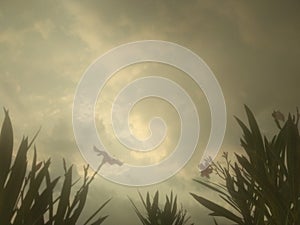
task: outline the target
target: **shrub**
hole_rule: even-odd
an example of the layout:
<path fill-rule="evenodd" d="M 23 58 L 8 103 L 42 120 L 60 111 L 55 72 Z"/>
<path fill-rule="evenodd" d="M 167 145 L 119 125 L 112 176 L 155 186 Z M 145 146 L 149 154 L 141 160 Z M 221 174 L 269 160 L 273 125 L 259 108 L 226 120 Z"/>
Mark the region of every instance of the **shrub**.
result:
<path fill-rule="evenodd" d="M 223 166 L 219 163 L 213 163 L 214 169 L 224 182 L 221 185 L 200 180 L 195 181 L 209 188 L 220 196 L 232 209 L 228 209 L 205 198 L 192 193 L 194 199 L 213 212 L 209 215 L 224 217 L 239 225 L 258 225 L 262 224 L 283 225 L 296 225 L 300 224 L 300 178 L 299 174 L 300 168 L 300 140 L 298 124 L 299 120 L 299 111 L 296 116 L 289 115 L 281 128 L 279 119 L 273 114 L 276 123 L 279 128 L 279 132 L 270 140 L 262 136 L 258 125 L 253 114 L 248 107 L 245 107 L 249 124 L 249 128 L 237 118 L 237 120 L 243 131 L 243 139 L 240 140 L 245 153 L 240 155 L 235 153 L 236 162 L 232 163 L 228 158 L 228 154 L 223 154 L 227 165 Z"/>
<path fill-rule="evenodd" d="M 0 135 L 0 224 L 9 225 L 75 225 L 79 218 L 85 205 L 90 184 L 94 178 L 96 171 L 92 177 L 87 176 L 88 166 L 84 167 L 84 174 L 83 183 L 72 198 L 71 194 L 75 183 L 72 180 L 72 166 L 67 168 L 64 162 L 65 173 L 62 187 L 57 197 L 53 194 L 59 178 L 51 179 L 49 171 L 50 159 L 44 162 L 37 162 L 37 155 L 35 146 L 34 148 L 34 154 L 32 162 L 31 169 L 28 170 L 27 153 L 31 147 L 37 135 L 29 143 L 28 138 L 23 138 L 14 158 L 13 155 L 13 130 L 10 118 L 6 109 L 5 116 Z M 97 225 L 101 224 L 108 216 L 99 216 L 99 212 L 108 202 L 109 200 L 103 204 L 88 218 L 84 224 Z"/>
<path fill-rule="evenodd" d="M 139 195 L 141 200 L 144 207 L 146 211 L 146 215 L 144 216 L 141 211 L 139 211 L 137 207 L 131 199 L 130 200 L 133 206 L 135 211 L 143 225 L 183 225 L 187 224 L 190 218 L 187 216 L 187 212 L 182 207 L 178 209 L 177 202 L 177 196 L 174 197 L 172 191 L 170 196 L 166 195 L 166 201 L 163 208 L 159 208 L 159 192 L 157 191 L 154 196 L 151 203 L 149 192 L 148 192 L 145 200 L 139 192 Z M 192 225 L 194 224 L 189 224 Z"/>

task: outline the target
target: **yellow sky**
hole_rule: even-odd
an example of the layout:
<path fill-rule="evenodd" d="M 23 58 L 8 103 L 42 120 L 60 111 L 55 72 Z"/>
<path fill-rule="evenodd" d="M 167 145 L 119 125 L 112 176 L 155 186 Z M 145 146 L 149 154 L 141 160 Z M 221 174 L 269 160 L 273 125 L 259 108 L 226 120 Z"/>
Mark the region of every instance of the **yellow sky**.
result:
<path fill-rule="evenodd" d="M 293 111 L 299 104 L 300 62 L 300 23 L 299 4 L 276 1 L 216 1 L 212 0 L 202 1 L 193 0 L 189 1 L 128 0 L 112 1 L 0 1 L 0 105 L 9 109 L 13 121 L 17 143 L 23 134 L 32 136 L 41 125 L 42 131 L 36 142 L 40 159 L 51 157 L 53 173 L 60 173 L 62 169 L 61 157 L 66 158 L 69 164 L 76 164 L 80 175 L 81 168 L 85 163 L 75 143 L 72 127 L 72 106 L 76 87 L 87 67 L 98 57 L 112 48 L 129 42 L 148 39 L 164 40 L 177 43 L 190 49 L 204 59 L 214 73 L 222 88 L 227 107 L 228 121 L 225 139 L 221 150 L 232 152 L 240 150 L 239 144 L 240 130 L 235 121 L 233 115 L 244 119 L 243 104 L 249 105 L 256 115 L 265 133 L 269 136 L 275 128 L 271 116 L 273 109 L 279 109 L 285 113 Z M 171 152 L 179 135 L 177 114 L 171 106 L 165 102 L 154 99 L 149 99 L 134 107 L 130 120 L 133 130 L 140 138 L 149 135 L 147 125 L 150 117 L 158 115 L 165 119 L 169 129 L 165 141 L 156 151 L 142 155 L 138 153 L 127 154 L 125 150 L 113 136 L 108 110 L 118 90 L 127 83 L 150 72 L 160 73 L 180 84 L 190 94 L 198 109 L 201 123 L 201 132 L 199 149 L 187 165 L 179 174 L 163 183 L 140 189 L 142 192 L 160 190 L 166 194 L 170 189 L 179 194 L 179 199 L 190 212 L 194 221 L 209 221 L 204 224 L 213 224 L 206 211 L 189 196 L 189 192 L 203 193 L 208 197 L 214 195 L 193 182 L 192 178 L 198 177 L 197 166 L 208 137 L 210 127 L 208 106 L 203 94 L 187 76 L 171 67 L 155 64 L 151 65 L 146 64 L 133 66 L 118 73 L 107 84 L 97 103 L 96 118 L 99 133 L 103 133 L 106 142 L 114 154 L 131 163 L 152 163 L 165 157 Z M 132 225 L 139 223 L 130 206 L 127 195 L 137 199 L 137 189 L 114 184 L 99 177 L 94 183 L 90 193 L 88 210 L 112 196 L 113 200 L 107 211 L 119 216 L 111 216 L 105 224 L 120 224 L 125 221 Z M 127 204 L 129 209 L 121 209 L 120 204 Z"/>

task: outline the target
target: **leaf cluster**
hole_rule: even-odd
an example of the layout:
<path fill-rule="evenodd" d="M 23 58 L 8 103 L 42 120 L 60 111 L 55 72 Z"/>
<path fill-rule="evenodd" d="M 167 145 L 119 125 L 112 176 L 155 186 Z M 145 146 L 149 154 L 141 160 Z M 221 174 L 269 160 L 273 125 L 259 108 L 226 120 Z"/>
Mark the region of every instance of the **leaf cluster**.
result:
<path fill-rule="evenodd" d="M 0 135 L 0 218 L 1 224 L 12 225 L 75 225 L 83 211 L 84 207 L 86 203 L 89 186 L 95 175 L 88 177 L 88 166 L 84 168 L 84 174 L 83 183 L 73 196 L 74 186 L 78 181 L 73 182 L 72 167 L 67 168 L 64 161 L 65 174 L 63 178 L 59 177 L 51 178 L 49 170 L 50 160 L 38 163 L 36 149 L 34 145 L 34 153 L 31 167 L 28 165 L 27 154 L 33 143 L 38 133 L 34 137 L 31 141 L 24 137 L 21 142 L 14 158 L 13 155 L 13 130 L 11 121 L 7 110 L 5 110 L 5 116 Z M 109 199 L 97 209 L 86 221 L 83 225 L 99 225 L 105 220 L 107 216 L 99 216 L 99 211 L 108 203 Z M 60 179 L 63 179 L 62 183 L 62 187 L 58 192 L 57 197 L 55 194 L 55 189 Z"/>
<path fill-rule="evenodd" d="M 170 196 L 166 195 L 166 200 L 163 207 L 160 207 L 159 202 L 159 192 L 157 191 L 154 196 L 152 202 L 148 191 L 145 200 L 140 192 L 139 194 L 140 198 L 143 205 L 146 211 L 145 217 L 143 214 L 137 207 L 131 199 L 130 200 L 133 206 L 136 213 L 143 225 L 183 225 L 188 224 L 189 219 L 190 219 L 187 215 L 187 211 L 182 208 L 183 207 L 179 208 L 177 204 L 177 196 L 174 197 L 172 191 Z"/>
<path fill-rule="evenodd" d="M 236 119 L 243 131 L 243 136 L 241 143 L 245 153 L 240 155 L 235 153 L 236 162 L 232 163 L 226 159 L 226 165 L 214 164 L 215 169 L 224 182 L 222 185 L 218 184 L 206 182 L 202 180 L 195 181 L 209 188 L 218 194 L 232 209 L 229 209 L 212 201 L 198 195 L 191 193 L 194 199 L 213 212 L 209 215 L 215 216 L 224 217 L 239 225 L 263 225 L 267 224 L 278 225 L 296 225 L 300 224 L 300 178 L 299 174 L 300 168 L 300 139 L 298 126 L 299 118 L 299 111 L 296 116 L 289 115 L 283 126 L 279 126 L 279 133 L 270 139 L 262 135 L 256 120 L 250 109 L 245 106 L 249 127 L 236 117 Z M 280 123 L 275 119 L 276 124 Z"/>

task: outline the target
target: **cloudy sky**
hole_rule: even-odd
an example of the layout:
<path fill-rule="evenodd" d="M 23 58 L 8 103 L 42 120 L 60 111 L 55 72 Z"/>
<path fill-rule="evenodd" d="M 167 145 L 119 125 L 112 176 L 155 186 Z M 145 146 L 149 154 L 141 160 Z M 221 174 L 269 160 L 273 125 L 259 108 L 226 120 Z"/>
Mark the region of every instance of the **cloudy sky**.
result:
<path fill-rule="evenodd" d="M 94 60 L 114 47 L 130 42 L 149 39 L 173 42 L 188 48 L 200 56 L 213 71 L 222 88 L 228 113 L 226 134 L 221 150 L 230 152 L 241 151 L 239 144 L 240 130 L 232 115 L 245 119 L 243 104 L 247 104 L 256 115 L 265 134 L 269 136 L 275 129 L 271 116 L 272 111 L 279 109 L 284 113 L 294 112 L 299 103 L 300 63 L 300 4 L 296 2 L 268 1 L 217 1 L 213 0 L 201 1 L 142 0 L 96 1 L 55 1 L 0 1 L 0 105 L 9 109 L 13 122 L 17 143 L 23 134 L 32 136 L 41 125 L 42 130 L 36 142 L 40 160 L 52 157 L 52 169 L 54 174 L 59 174 L 62 170 L 62 157 L 66 158 L 69 164 L 75 164 L 77 175 L 82 174 L 82 167 L 86 162 L 81 155 L 74 138 L 72 123 L 72 107 L 76 88 L 85 71 Z M 208 139 L 210 128 L 210 113 L 204 94 L 186 74 L 169 66 L 152 63 L 144 63 L 123 69 L 108 81 L 99 96 L 96 106 L 95 118 L 98 132 L 108 150 L 123 161 L 130 164 L 143 165 L 159 162 L 170 154 L 176 145 L 180 134 L 180 126 L 178 115 L 171 105 L 154 97 L 146 99 L 132 109 L 129 121 L 133 133 L 141 139 L 149 135 L 148 123 L 153 116 L 160 116 L 164 119 L 168 129 L 165 138 L 159 147 L 148 153 L 132 152 L 122 146 L 114 135 L 111 123 L 111 108 L 115 97 L 124 86 L 138 78 L 155 74 L 171 79 L 180 85 L 192 98 L 198 111 L 201 124 L 201 132 L 196 152 L 186 166 L 175 176 L 161 183 L 145 187 L 137 188 L 119 185 L 98 177 L 93 184 L 89 195 L 87 213 L 109 198 L 114 198 L 104 212 L 111 214 L 105 224 L 111 225 L 122 224 L 140 224 L 129 203 L 128 196 L 138 201 L 137 189 L 144 193 L 160 190 L 163 195 L 173 190 L 196 224 L 213 224 L 207 210 L 198 204 L 189 196 L 189 191 L 213 198 L 213 193 L 200 187 L 191 180 L 199 177 L 197 166 Z"/>

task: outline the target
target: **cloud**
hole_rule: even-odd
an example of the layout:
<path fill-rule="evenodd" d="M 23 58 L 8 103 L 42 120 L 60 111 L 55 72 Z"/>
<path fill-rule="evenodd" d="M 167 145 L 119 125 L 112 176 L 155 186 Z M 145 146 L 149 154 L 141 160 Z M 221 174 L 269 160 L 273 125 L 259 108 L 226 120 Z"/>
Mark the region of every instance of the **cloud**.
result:
<path fill-rule="evenodd" d="M 202 1 L 192 1 L 188 4 L 183 1 L 145 1 L 125 0 L 120 2 L 102 1 L 67 1 L 19 2 L 10 1 L 1 2 L 0 13 L 0 94 L 1 104 L 10 109 L 10 114 L 13 119 L 17 143 L 24 133 L 31 137 L 41 124 L 42 130 L 36 142 L 40 159 L 53 157 L 53 172 L 59 174 L 62 170 L 61 158 L 65 157 L 69 163 L 76 164 L 76 173 L 82 175 L 82 166 L 86 163 L 77 148 L 73 134 L 71 118 L 73 97 L 78 83 L 85 70 L 91 62 L 111 48 L 132 41 L 147 39 L 159 39 L 176 42 L 189 48 L 204 59 L 214 72 L 224 92 L 228 111 L 228 122 L 227 131 L 222 150 L 233 152 L 240 151 L 239 142 L 241 132 L 232 115 L 236 115 L 244 121 L 246 120 L 242 105 L 246 103 L 252 108 L 265 132 L 270 135 L 274 125 L 270 114 L 275 108 L 286 112 L 294 110 L 299 94 L 299 22 L 299 4 L 271 2 L 273 3 Z M 148 135 L 147 126 L 150 118 L 160 113 L 169 125 L 168 135 L 159 152 L 154 153 L 148 158 L 139 154 L 129 153 L 112 135 L 110 112 L 111 105 L 119 90 L 125 85 L 142 76 L 158 74 L 171 78 L 186 89 L 194 100 L 200 113 L 201 131 L 200 143 L 192 159 L 177 175 L 158 185 L 141 188 L 142 192 L 159 190 L 163 193 L 168 193 L 171 189 L 178 194 L 183 205 L 190 209 L 194 221 L 207 220 L 207 224 L 214 224 L 207 215 L 208 211 L 199 205 L 187 193 L 191 191 L 214 199 L 213 193 L 206 191 L 190 179 L 200 177 L 196 167 L 207 142 L 210 126 L 210 115 L 204 95 L 193 82 L 183 74 L 159 65 L 150 65 L 144 64 L 121 71 L 108 81 L 106 86 L 100 94 L 96 109 L 96 119 L 99 132 L 104 135 L 108 148 L 117 156 L 123 159 L 131 158 L 129 162 L 152 163 L 168 156 L 178 137 L 178 126 L 175 122 L 176 116 L 167 104 L 163 103 L 153 107 L 153 102 L 149 101 L 136 106 L 131 115 L 134 130 L 142 137 Z M 112 215 L 106 224 L 116 224 L 130 220 L 138 225 L 138 220 L 131 208 L 118 207 L 129 204 L 127 195 L 138 201 L 137 189 L 114 184 L 98 177 L 92 185 L 87 212 L 111 196 L 116 196 L 106 211 Z"/>
<path fill-rule="evenodd" d="M 37 32 L 41 34 L 41 35 L 44 39 L 48 39 L 50 34 L 54 31 L 55 27 L 54 23 L 49 19 L 48 19 L 44 21 L 39 21 L 34 24 L 34 28 Z"/>

